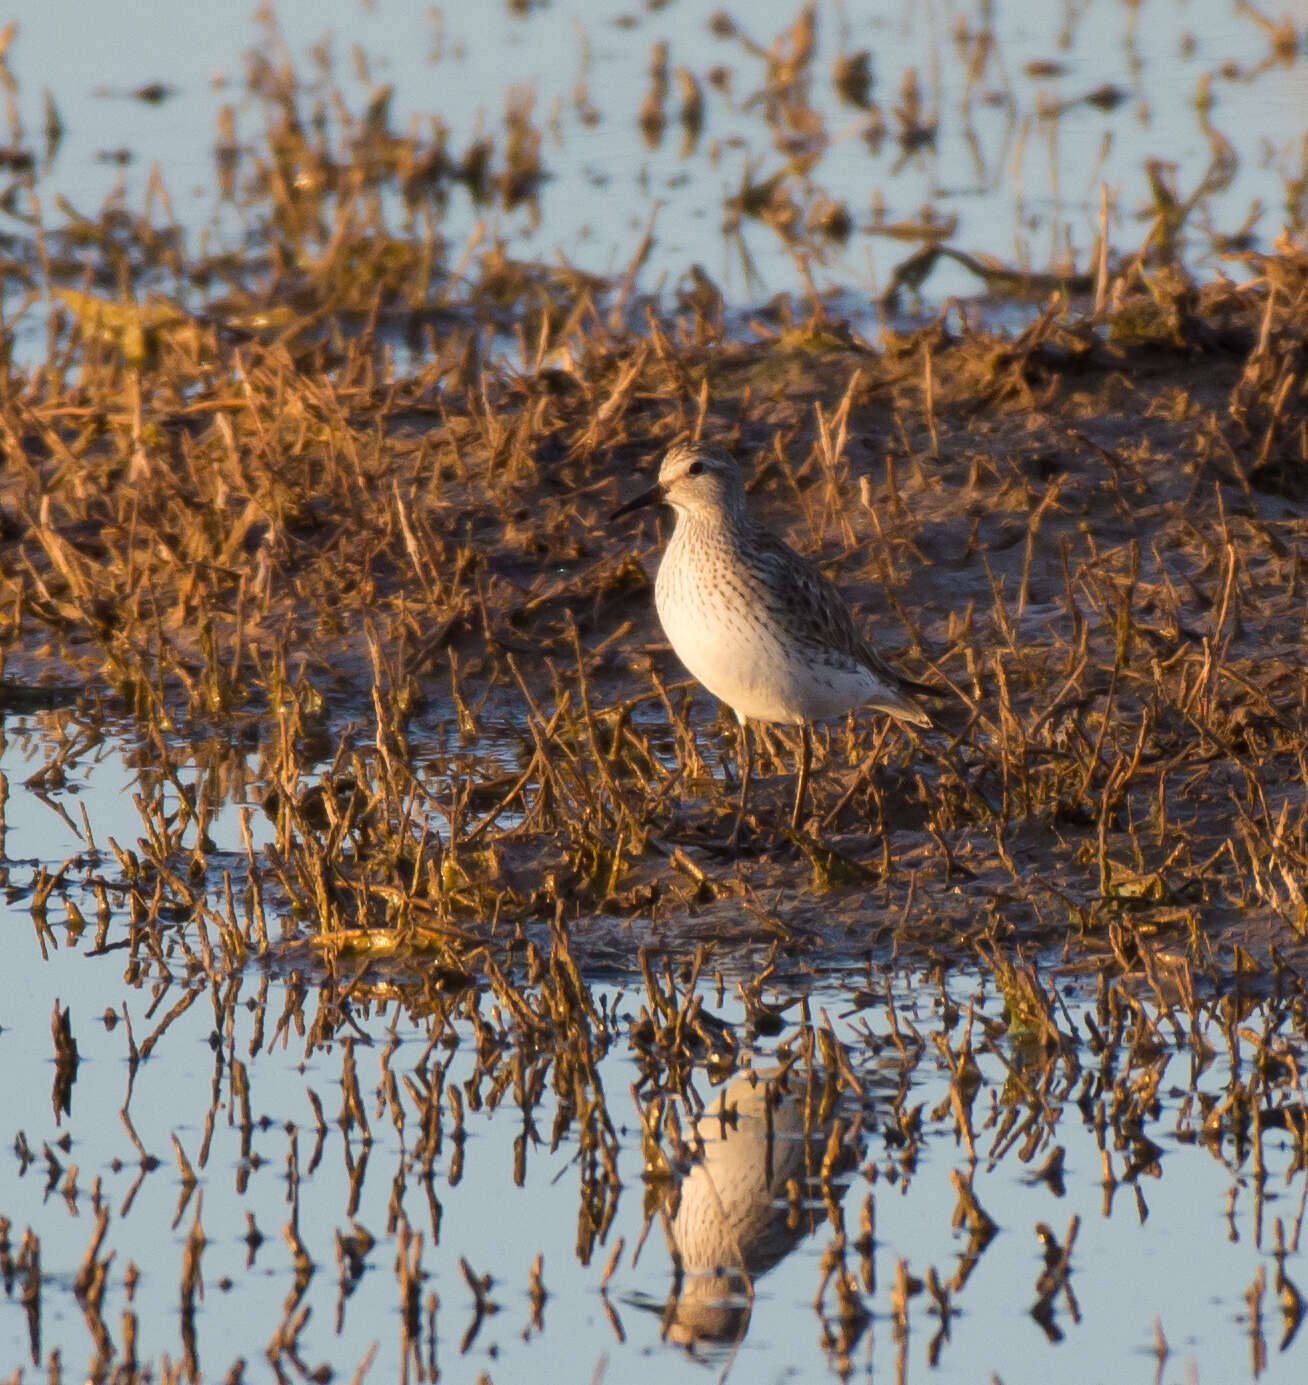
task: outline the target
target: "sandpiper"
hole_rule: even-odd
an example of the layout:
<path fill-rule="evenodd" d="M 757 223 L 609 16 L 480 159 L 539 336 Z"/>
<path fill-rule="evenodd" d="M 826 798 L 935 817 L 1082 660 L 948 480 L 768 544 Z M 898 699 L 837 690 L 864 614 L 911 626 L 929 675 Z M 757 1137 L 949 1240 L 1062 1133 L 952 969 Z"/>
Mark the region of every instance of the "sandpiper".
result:
<path fill-rule="evenodd" d="M 790 830 L 798 830 L 813 760 L 809 725 L 866 705 L 920 727 L 932 722 L 907 691 L 935 691 L 898 673 L 862 639 L 842 596 L 814 565 L 749 515 L 743 479 L 729 453 L 713 443 L 689 442 L 671 448 L 652 487 L 614 511 L 613 519 L 662 500 L 676 511 L 676 526 L 658 568 L 653 600 L 665 633 L 686 669 L 735 713 L 740 727 L 740 804 L 731 840 L 736 842 L 750 793 L 752 755 L 746 722 L 779 722 L 800 728 L 802 747 Z"/>
<path fill-rule="evenodd" d="M 731 456 L 717 444 L 693 442 L 674 446 L 662 461 L 656 485 L 615 510 L 613 519 L 660 500 L 674 507 L 677 522 L 658 569 L 655 593 L 659 619 L 674 650 L 693 677 L 736 713 L 741 739 L 741 793 L 732 842 L 737 839 L 745 813 L 752 766 L 747 720 L 799 725 L 802 747 L 791 826 L 795 831 L 800 825 L 811 764 L 810 725 L 866 704 L 915 725 L 928 726 L 932 721 L 906 690 L 934 691 L 897 674 L 863 639 L 843 598 L 816 566 L 749 515 L 742 476 Z"/>

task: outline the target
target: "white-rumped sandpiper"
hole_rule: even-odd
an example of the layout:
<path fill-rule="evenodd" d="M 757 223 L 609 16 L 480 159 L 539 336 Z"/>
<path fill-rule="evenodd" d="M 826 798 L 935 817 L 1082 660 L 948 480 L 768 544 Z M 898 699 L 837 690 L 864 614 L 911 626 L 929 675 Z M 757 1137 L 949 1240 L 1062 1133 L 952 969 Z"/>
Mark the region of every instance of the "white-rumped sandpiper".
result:
<path fill-rule="evenodd" d="M 614 518 L 659 501 L 675 510 L 676 526 L 659 565 L 655 593 L 659 620 L 678 658 L 701 684 L 736 713 L 741 733 L 741 792 L 733 842 L 744 819 L 752 765 L 747 719 L 800 726 L 802 747 L 791 828 L 799 827 L 811 764 L 810 724 L 867 705 L 922 727 L 932 724 L 927 714 L 908 694 L 908 690 L 934 691 L 899 675 L 864 641 L 843 598 L 817 567 L 749 515 L 742 476 L 731 456 L 720 446 L 694 441 L 674 446 L 663 459 L 656 484 L 616 510 Z"/>

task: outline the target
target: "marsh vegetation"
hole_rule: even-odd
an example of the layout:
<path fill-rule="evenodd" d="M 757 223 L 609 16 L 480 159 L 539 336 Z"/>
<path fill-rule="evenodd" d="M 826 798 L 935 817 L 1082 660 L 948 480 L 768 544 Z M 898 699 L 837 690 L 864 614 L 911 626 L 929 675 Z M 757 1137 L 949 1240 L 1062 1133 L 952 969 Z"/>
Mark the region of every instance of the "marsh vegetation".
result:
<path fill-rule="evenodd" d="M 760 1369 L 778 1349 L 797 1373 L 1014 1374 L 1028 1351 L 1066 1379 L 1148 1372 L 1295 1379 L 1308 1147 L 1302 1075 L 1308 1038 L 1308 720 L 1302 660 L 1308 575 L 1308 260 L 1302 179 L 1284 178 L 1285 229 L 1273 245 L 1226 235 L 1227 276 L 1200 265 L 1221 173 L 1187 199 L 1158 171 L 1150 219 L 1126 247 L 1106 201 L 1077 263 L 988 259 L 928 226 L 882 287 L 884 310 L 921 292 L 934 265 L 969 261 L 1019 321 L 970 301 L 921 302 L 914 318 L 849 319 L 817 281 L 831 244 L 852 233 L 822 181 L 815 87 L 873 118 L 858 49 L 819 69 L 809 8 L 761 44 L 720 16 L 715 32 L 761 67 L 760 142 L 791 161 L 725 201 L 727 231 L 756 221 L 801 269 L 799 290 L 743 312 L 701 268 L 661 295 L 644 285 L 645 239 L 616 276 L 521 256 L 482 226 L 458 246 L 444 236 L 445 210 L 464 201 L 492 217 L 531 203 L 548 179 L 547 140 L 528 101 L 474 142 L 436 128 L 397 132 L 382 88 L 363 106 L 274 47 L 251 59 L 244 117 L 260 116 L 258 139 L 219 129 L 215 175 L 246 226 L 240 245 L 197 244 L 154 184 L 147 205 L 37 216 L 6 239 L 6 360 L 0 380 L 0 623 L 7 956 L 0 1008 L 8 1155 L 0 1179 L 0 1371 L 56 1381 L 86 1355 L 91 1380 L 434 1378 L 635 1378 L 653 1351 L 657 1374 Z M 820 729 L 808 815 L 789 828 L 791 733 L 761 735 L 749 829 L 735 847 L 735 730 L 671 658 L 654 618 L 650 573 L 665 521 L 608 522 L 674 440 L 719 439 L 752 467 L 751 505 L 839 583 L 882 650 L 941 690 L 930 730 L 859 714 Z M 632 127 L 656 145 L 674 99 L 692 152 L 712 81 L 656 55 Z M 902 81 L 893 137 L 908 160 L 936 138 L 923 88 Z M 39 212 L 41 151 L 14 143 L 5 213 Z M 1303 67 L 1297 30 L 1267 23 L 1268 61 Z M 1081 1376 L 1061 1342 L 1095 1341 Z"/>

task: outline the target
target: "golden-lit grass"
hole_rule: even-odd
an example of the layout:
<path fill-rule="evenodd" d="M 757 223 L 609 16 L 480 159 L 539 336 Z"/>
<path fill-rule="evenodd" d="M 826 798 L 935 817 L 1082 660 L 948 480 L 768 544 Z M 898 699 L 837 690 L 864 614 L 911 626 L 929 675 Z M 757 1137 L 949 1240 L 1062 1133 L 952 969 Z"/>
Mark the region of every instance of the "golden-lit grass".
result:
<path fill-rule="evenodd" d="M 676 1278 L 663 1331 L 693 1339 L 700 1307 L 684 1292 L 678 1202 L 696 1165 L 698 1130 L 751 1098 L 719 1092 L 715 1114 L 700 1088 L 749 1074 L 751 1042 L 772 1036 L 780 1070 L 757 1079 L 773 1098 L 801 1101 L 806 1168 L 784 1191 L 794 1229 L 828 1234 L 814 1304 L 824 1344 L 846 1371 L 875 1299 L 875 1196 L 866 1192 L 859 1227 L 846 1226 L 838 1177 L 860 1163 L 908 1181 L 933 1133 L 966 1153 L 968 1167 L 1013 1153 L 1052 1188 L 1062 1183 L 1059 1121 L 1095 1126 L 1107 1199 L 1158 1169 L 1159 1085 L 1174 1052 L 1189 1052 L 1195 1072 L 1225 1034 L 1233 1060 L 1224 1096 L 1180 1111 L 1173 1134 L 1261 1170 L 1266 1129 L 1305 1167 L 1302 976 L 1308 905 L 1308 725 L 1303 676 L 1308 252 L 1288 240 L 1246 282 L 1195 284 L 1156 246 L 1090 276 L 1028 275 L 965 256 L 993 289 L 1037 295 L 1045 306 L 1015 337 L 963 318 L 866 340 L 812 297 L 728 339 L 715 286 L 700 275 L 674 311 L 643 302 L 620 282 L 518 261 L 478 239 L 453 252 L 438 232 L 442 199 L 528 200 L 541 176 L 540 139 L 520 98 L 502 140 L 454 149 L 394 135 L 382 96 L 328 148 L 311 131 L 293 73 L 266 64 L 253 75 L 269 118 L 260 148 L 218 150 L 266 230 L 266 250 L 189 259 L 183 241 L 120 209 L 34 241 L 32 285 L 52 295 L 47 350 L 0 381 L 0 635 L 7 709 L 28 712 L 54 750 L 26 783 L 63 812 L 59 792 L 107 736 L 120 738 L 138 772 L 131 840 L 96 840 L 58 870 L 37 867 L 28 898 L 39 940 L 88 931 L 154 992 L 140 1035 L 123 1009 L 130 1086 L 121 1112 L 145 1176 L 157 1167 L 131 1123 L 131 1080 L 198 999 L 210 999 L 222 1041 L 206 1130 L 223 1117 L 250 1154 L 251 1092 L 231 1035 L 248 1004 L 251 1058 L 283 1043 L 337 1054 L 343 1105 L 336 1119 L 350 1166 L 350 1218 L 367 1164 L 350 1145 L 392 1122 L 405 1154 L 394 1169 L 391 1229 L 405 1363 L 436 1349 L 422 1215 L 439 1239 L 433 1172 L 461 1177 L 468 1107 L 549 1113 L 554 1144 L 575 1141 L 579 1182 L 578 1257 L 604 1251 L 603 1293 L 625 1246 L 611 1246 L 623 1122 L 600 1070 L 626 1041 L 637 1066 L 632 1095 L 647 1169 L 644 1233 L 663 1228 Z M 907 730 L 868 714 L 822 729 L 811 817 L 798 834 L 783 828 L 792 760 L 786 732 L 763 736 L 754 816 L 739 854 L 726 847 L 735 803 L 731 732 L 664 647 L 650 595 L 657 519 L 614 528 L 607 518 L 676 438 L 702 433 L 730 442 L 753 465 L 752 504 L 827 568 L 862 611 L 880 646 L 935 686 L 937 729 Z M 966 1244 L 952 1273 L 915 1277 L 901 1259 L 886 1296 L 902 1373 L 911 1299 L 925 1291 L 941 1333 L 996 1228 L 963 1171 L 954 1172 Z M 72 1290 L 97 1349 L 92 1373 L 140 1379 L 130 1308 L 116 1344 L 103 1316 L 109 1216 L 97 1182 L 93 1226 Z M 839 235 L 841 207 L 796 201 L 796 179 L 746 180 L 727 209 L 794 239 Z M 813 36 L 807 10 L 768 52 L 772 120 L 796 139 L 818 139 L 801 99 Z M 314 1265 L 299 1229 L 300 1143 L 292 1125 L 286 1161 L 294 1272 L 269 1361 L 301 1371 L 298 1344 Z M 26 1314 L 38 1365 L 42 1299 L 40 1244 L 0 1217 L 0 1273 Z M 1072 1248 L 1078 1231 L 1038 1228 L 1044 1259 L 1031 1313 L 1050 1334 L 1071 1294 Z M 418 1061 L 363 1071 L 354 1041 L 402 1009 L 431 1035 Z M 196 1308 L 206 1244 L 197 1201 L 179 1275 L 182 1358 L 158 1378 L 197 1374 Z M 910 960 L 938 981 L 938 1025 L 927 1034 L 889 999 L 875 969 Z M 956 963 L 1003 996 L 1003 1019 L 961 1014 L 945 985 Z M 55 1006 L 55 1110 L 66 1109 L 79 1069 L 69 1011 Z M 916 85 L 904 82 L 897 116 L 904 153 L 934 138 L 935 122 Z M 1045 963 L 1090 973 L 1099 1002 L 1073 1023 Z M 336 1233 L 343 1306 L 371 1249 L 370 1232 Z M 1276 1222 L 1278 1292 L 1288 1342 L 1303 1310 Z M 601 967 L 628 977 L 639 1014 L 620 1018 L 593 984 Z M 463 1348 L 495 1310 L 492 1281 L 460 1264 L 474 1306 Z M 812 981 L 842 987 L 854 1026 L 811 1013 Z M 911 290 L 942 254 L 936 226 L 890 291 Z M 77 1174 L 46 1147 L 50 1185 L 77 1207 Z M 947 1099 L 924 1114 L 921 1064 L 947 1071 Z M 853 106 L 867 102 L 866 54 L 837 76 Z M 653 63 L 649 137 L 661 132 L 668 73 Z M 698 135 L 694 75 L 678 76 L 685 138 Z M 305 1167 L 312 1174 L 329 1128 L 319 1097 Z M 175 1136 L 181 1191 L 176 1226 L 198 1176 Z M 470 1082 L 447 1082 L 448 1053 L 469 1045 Z M 1263 1341 L 1261 1277 L 1249 1290 L 1251 1344 Z M 528 1285 L 534 1326 L 547 1299 L 539 1256 Z M 745 1022 L 721 1018 L 727 985 L 739 990 Z M 241 844 L 215 820 L 242 804 Z M 1070 309 L 1066 290 L 1095 289 L 1096 306 Z"/>

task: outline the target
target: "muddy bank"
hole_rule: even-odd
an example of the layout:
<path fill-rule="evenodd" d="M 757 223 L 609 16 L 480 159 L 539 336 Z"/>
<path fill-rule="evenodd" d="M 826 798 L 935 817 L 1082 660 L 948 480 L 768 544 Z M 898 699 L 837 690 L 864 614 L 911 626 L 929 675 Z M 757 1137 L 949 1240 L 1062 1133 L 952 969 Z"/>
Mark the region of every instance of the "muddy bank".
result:
<path fill-rule="evenodd" d="M 955 950 L 969 939 L 1028 939 L 1129 963 L 1159 933 L 1200 966 L 1229 967 L 1234 947 L 1295 955 L 1305 922 L 1303 615 L 1305 443 L 1303 377 L 1307 258 L 1290 244 L 1247 286 L 1196 283 L 1133 260 L 1108 280 L 1098 314 L 1055 298 L 1029 329 L 1012 339 L 972 326 L 955 310 L 921 331 L 864 340 L 813 304 L 782 309 L 747 342 L 727 339 L 711 302 L 631 327 L 614 308 L 623 291 L 486 259 L 467 303 L 513 301 L 523 344 L 516 363 L 488 354 L 476 320 L 435 334 L 421 370 L 395 372 L 369 326 L 348 337 L 308 317 L 272 335 L 206 316 L 77 306 L 65 349 L 35 370 L 10 373 L 0 415 L 10 459 L 2 490 L 6 685 L 13 705 L 51 684 L 76 756 L 106 710 L 130 711 L 161 784 L 202 743 L 188 811 L 151 833 L 140 871 L 183 910 L 213 909 L 202 830 L 207 799 L 239 789 L 277 821 L 278 851 L 245 864 L 301 929 L 330 933 L 359 926 L 475 933 L 519 919 L 632 919 L 656 932 L 692 917 L 714 932 L 747 915 L 767 929 L 857 938 L 857 947 Z M 797 836 L 782 830 L 794 745 L 781 733 L 764 739 L 755 821 L 742 852 L 728 853 L 735 747 L 727 719 L 686 683 L 653 618 L 651 578 L 666 520 L 608 521 L 674 439 L 696 433 L 725 440 L 753 467 L 752 504 L 839 582 L 882 651 L 941 688 L 936 730 L 918 733 L 866 714 L 822 729 L 812 818 Z M 255 940 L 255 917 L 223 926 Z"/>

